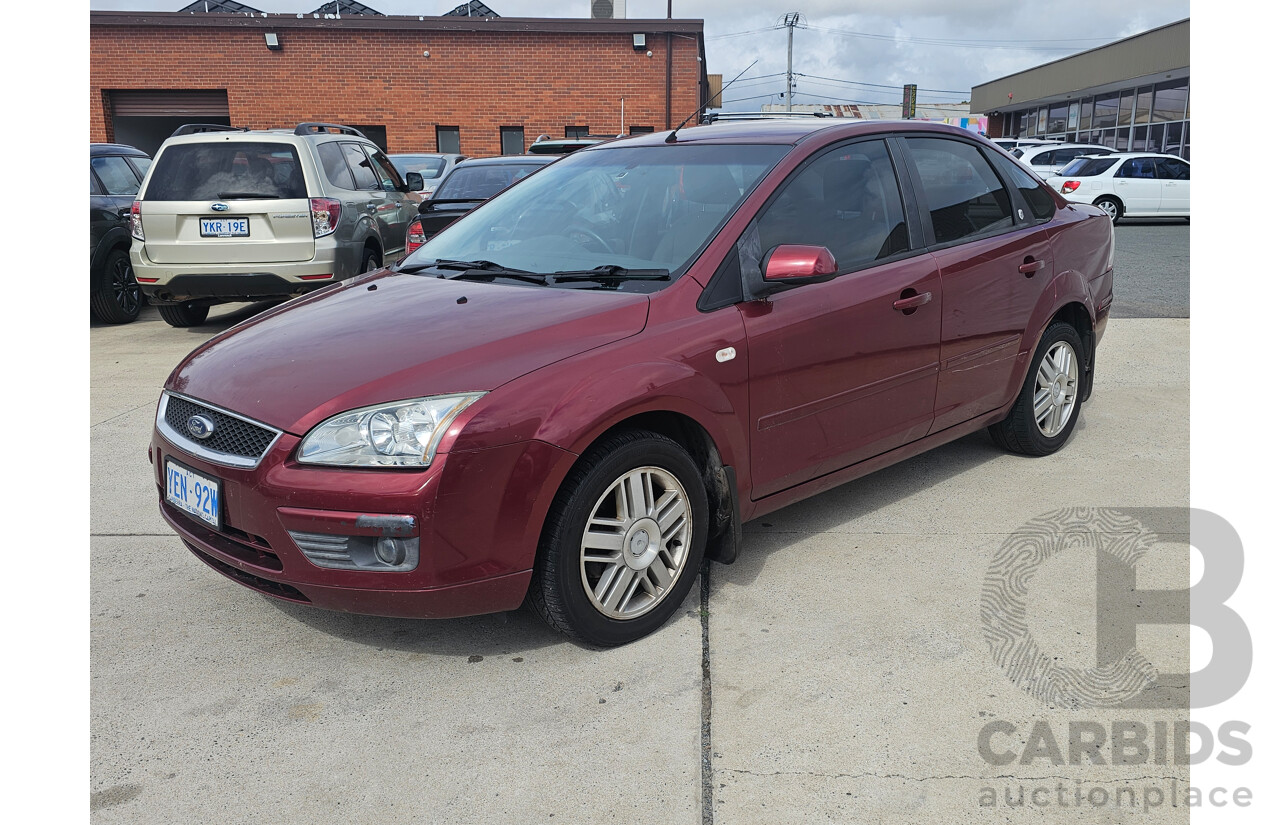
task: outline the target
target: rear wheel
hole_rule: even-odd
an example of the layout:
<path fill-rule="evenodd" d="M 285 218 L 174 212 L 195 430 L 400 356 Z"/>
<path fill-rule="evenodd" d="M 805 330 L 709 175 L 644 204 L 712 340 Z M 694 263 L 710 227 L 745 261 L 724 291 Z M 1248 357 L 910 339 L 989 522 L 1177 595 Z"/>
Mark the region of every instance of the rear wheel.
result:
<path fill-rule="evenodd" d="M 360 270 L 361 274 L 375 270 L 381 266 L 380 257 L 376 249 L 365 247 L 363 255 Z"/>
<path fill-rule="evenodd" d="M 1061 448 L 1069 437 L 1079 416 L 1081 390 L 1084 369 L 1082 360 L 1083 346 L 1080 336 L 1074 327 L 1064 322 L 1054 322 L 1046 331 L 1034 355 L 1029 373 L 1016 402 L 1005 420 L 988 428 L 993 440 L 1004 449 L 1025 455 L 1042 456 L 1050 454 Z"/>
<path fill-rule="evenodd" d="M 1110 197 L 1101 197 L 1093 203 L 1105 212 L 1114 224 L 1123 216 L 1123 206 L 1118 200 Z"/>
<path fill-rule="evenodd" d="M 162 318 L 170 325 L 174 327 L 189 327 L 201 325 L 207 318 L 209 311 L 209 305 L 196 305 L 190 301 L 182 304 L 161 305 L 157 307 Z"/>
<path fill-rule="evenodd" d="M 102 275 L 91 297 L 91 310 L 95 317 L 108 324 L 118 324 L 132 322 L 138 317 L 142 303 L 141 291 L 134 275 L 129 253 L 122 249 L 115 249 L 108 254 Z"/>
<path fill-rule="evenodd" d="M 596 646 L 615 646 L 639 639 L 663 625 L 681 605 L 699 571 L 705 547 L 708 503 L 698 468 L 687 452 L 672 439 L 648 431 L 625 431 L 610 436 L 587 451 L 559 490 L 545 525 L 528 597 L 529 604 L 549 625 L 579 641 Z"/>

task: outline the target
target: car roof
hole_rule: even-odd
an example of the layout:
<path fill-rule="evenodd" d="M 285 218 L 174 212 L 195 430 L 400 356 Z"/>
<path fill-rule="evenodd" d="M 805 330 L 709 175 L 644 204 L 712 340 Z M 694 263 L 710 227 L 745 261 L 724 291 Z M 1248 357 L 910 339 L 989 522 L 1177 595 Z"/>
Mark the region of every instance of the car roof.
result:
<path fill-rule="evenodd" d="M 1055 143 L 1034 146 L 1033 149 L 1051 149 L 1074 148 L 1090 148 L 1106 150 L 1110 147 L 1096 144 L 1070 143 Z"/>
<path fill-rule="evenodd" d="M 146 153 L 134 147 L 122 144 L 100 143 L 90 143 L 90 153 L 91 157 L 114 155 L 123 155 L 137 157 L 150 157 Z"/>
<path fill-rule="evenodd" d="M 1136 157 L 1152 157 L 1176 159 L 1188 163 L 1188 161 L 1176 155 L 1156 152 L 1147 152 L 1140 151 L 1136 152 L 1118 152 L 1106 156 L 1110 158 L 1119 158 L 1124 159 Z"/>
<path fill-rule="evenodd" d="M 799 118 L 747 120 L 726 120 L 704 125 L 690 125 L 676 131 L 676 140 L 668 144 L 667 137 L 672 133 L 667 131 L 624 137 L 601 145 L 583 148 L 580 152 L 606 151 L 616 147 L 708 143 L 797 144 L 814 135 L 821 134 L 823 140 L 879 134 L 961 135 L 977 140 L 975 132 L 946 124 L 912 120 L 836 118 L 815 118 Z"/>
<path fill-rule="evenodd" d="M 559 159 L 564 155 L 523 155 L 507 155 L 476 158 L 472 157 L 458 163 L 457 166 L 494 165 L 508 165 L 517 164 L 521 165 L 534 164 L 547 164 Z"/>

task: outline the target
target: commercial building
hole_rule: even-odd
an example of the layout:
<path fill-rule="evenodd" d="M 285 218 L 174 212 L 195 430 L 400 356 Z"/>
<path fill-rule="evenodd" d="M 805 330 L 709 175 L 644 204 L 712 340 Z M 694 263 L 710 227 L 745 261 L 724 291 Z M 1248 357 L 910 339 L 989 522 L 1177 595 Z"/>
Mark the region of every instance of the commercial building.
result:
<path fill-rule="evenodd" d="M 93 11 L 90 15 L 90 141 L 127 143 L 151 152 L 179 125 L 192 121 L 258 128 L 291 128 L 301 122 L 332 122 L 356 126 L 390 152 L 441 151 L 480 156 L 523 152 L 541 133 L 556 137 L 660 130 L 677 124 L 704 103 L 707 87 L 702 20 L 590 19 L 587 0 L 583 0 L 583 19 L 515 18 L 468 16 L 390 16 L 366 13 L 315 14 Z"/>
<path fill-rule="evenodd" d="M 987 115 L 990 137 L 1037 137 L 1103 145 L 1122 151 L 1159 151 L 1190 158 L 1190 22 L 1189 18 L 977 86 L 972 89 L 970 111 Z"/>

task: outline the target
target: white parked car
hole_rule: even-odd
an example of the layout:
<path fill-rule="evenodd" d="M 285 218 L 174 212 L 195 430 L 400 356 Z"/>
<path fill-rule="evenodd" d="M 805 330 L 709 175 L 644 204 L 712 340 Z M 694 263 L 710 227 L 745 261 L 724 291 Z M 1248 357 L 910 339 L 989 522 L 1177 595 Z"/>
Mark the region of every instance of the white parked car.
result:
<path fill-rule="evenodd" d="M 1072 161 L 1082 156 L 1112 154 L 1114 150 L 1104 146 L 1073 143 L 1047 146 L 1019 147 L 1011 153 L 1043 179 L 1058 173 Z"/>
<path fill-rule="evenodd" d="M 1114 222 L 1123 217 L 1190 217 L 1190 163 L 1174 155 L 1138 152 L 1114 154 L 1079 158 L 1064 168 L 1059 175 L 1048 177 L 1047 183 L 1069 201 L 1096 205 L 1109 214 Z"/>
<path fill-rule="evenodd" d="M 409 172 L 419 172 L 423 179 L 423 188 L 417 192 L 421 199 L 429 198 L 453 167 L 467 157 L 463 155 L 414 153 L 416 154 L 398 154 L 388 155 L 389 159 L 403 177 Z"/>
<path fill-rule="evenodd" d="M 1020 147 L 1024 149 L 1049 144 L 1061 145 L 1064 141 L 1060 139 L 1056 140 L 1046 139 L 1024 138 L 996 138 L 991 141 L 1004 150 L 1011 152 L 1015 149 Z"/>

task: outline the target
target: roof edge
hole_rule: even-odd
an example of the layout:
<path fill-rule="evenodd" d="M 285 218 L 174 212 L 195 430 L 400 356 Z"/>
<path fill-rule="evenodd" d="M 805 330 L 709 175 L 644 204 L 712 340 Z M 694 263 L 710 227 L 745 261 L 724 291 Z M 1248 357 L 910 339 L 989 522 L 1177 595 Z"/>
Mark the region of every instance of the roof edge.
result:
<path fill-rule="evenodd" d="M 324 17 L 309 13 L 199 14 L 176 12 L 90 11 L 90 26 L 192 27 L 197 28 L 320 28 L 446 31 L 556 32 L 565 33 L 663 33 L 703 35 L 704 23 L 703 19 L 601 19 L 579 18 L 518 18 L 514 17 L 482 18 L 459 16 L 426 16 L 408 15 Z"/>

